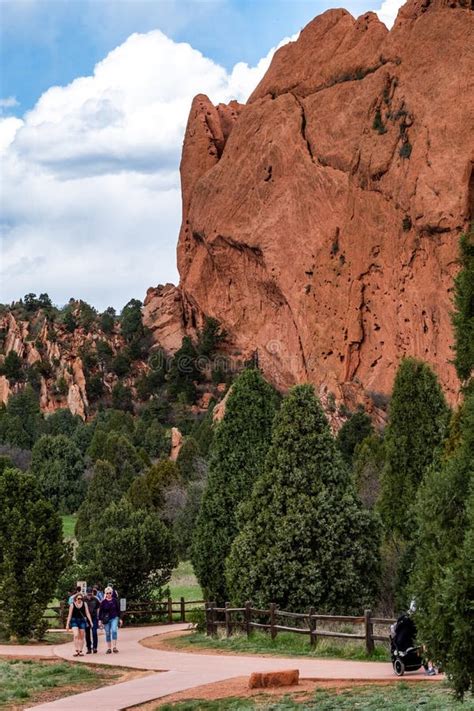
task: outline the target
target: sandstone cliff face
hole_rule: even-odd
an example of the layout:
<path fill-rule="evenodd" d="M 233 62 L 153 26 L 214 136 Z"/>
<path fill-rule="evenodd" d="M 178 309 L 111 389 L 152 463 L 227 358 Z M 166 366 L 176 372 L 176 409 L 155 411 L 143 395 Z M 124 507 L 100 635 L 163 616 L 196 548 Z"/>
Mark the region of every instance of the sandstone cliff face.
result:
<path fill-rule="evenodd" d="M 399 360 L 406 354 L 422 358 L 434 366 L 451 401 L 459 387 L 452 365 L 451 295 L 459 234 L 474 217 L 474 14 L 469 6 L 440 0 L 416 0 L 405 5 L 390 33 L 372 12 L 355 19 L 344 10 L 329 10 L 308 25 L 297 40 L 278 50 L 268 71 L 247 104 L 213 107 L 205 95 L 196 97 L 191 109 L 182 156 L 183 218 L 178 247 L 179 292 L 174 291 L 176 343 L 203 312 L 218 319 L 229 334 L 233 348 L 246 354 L 255 351 L 266 374 L 281 388 L 309 379 L 322 394 L 351 405 L 375 393 L 389 394 Z M 153 293 L 147 297 L 152 322 Z"/>

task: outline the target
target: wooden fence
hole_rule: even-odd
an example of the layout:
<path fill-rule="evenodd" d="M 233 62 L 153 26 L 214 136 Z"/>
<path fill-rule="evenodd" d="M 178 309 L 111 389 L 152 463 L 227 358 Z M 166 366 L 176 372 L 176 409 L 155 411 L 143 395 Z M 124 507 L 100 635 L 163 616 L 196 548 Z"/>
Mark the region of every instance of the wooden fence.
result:
<path fill-rule="evenodd" d="M 186 600 L 182 596 L 179 600 L 173 601 L 171 597 L 161 601 L 153 601 L 127 602 L 127 610 L 121 614 L 122 619 L 126 622 L 128 617 L 130 621 L 155 621 L 172 623 L 173 622 L 186 622 L 187 612 L 190 607 L 194 609 L 200 609 L 196 606 L 205 606 L 204 600 Z M 49 621 L 52 627 L 65 627 L 69 609 L 69 604 L 62 602 L 57 606 L 53 606 L 46 608 L 43 618 Z"/>
<path fill-rule="evenodd" d="M 280 610 L 275 603 L 271 603 L 268 609 L 260 609 L 252 607 L 252 602 L 246 602 L 244 607 L 231 607 L 229 603 L 222 607 L 217 607 L 215 603 L 206 603 L 206 631 L 208 636 L 216 636 L 219 628 L 224 628 L 227 638 L 231 636 L 234 630 L 239 629 L 245 631 L 248 637 L 254 629 L 266 630 L 270 633 L 271 639 L 275 639 L 279 631 L 308 635 L 312 647 L 316 646 L 318 638 L 337 638 L 364 641 L 367 653 L 373 652 L 376 641 L 389 641 L 388 628 L 396 619 L 373 617 L 371 610 L 366 609 L 363 616 L 338 616 L 318 614 L 311 607 L 307 613 L 297 613 Z M 346 632 L 324 629 L 324 625 L 331 625 L 335 623 L 350 625 L 359 625 L 361 629 L 360 633 Z M 383 625 L 387 627 L 387 635 L 375 634 L 374 625 Z M 261 621 L 268 618 L 268 622 Z"/>

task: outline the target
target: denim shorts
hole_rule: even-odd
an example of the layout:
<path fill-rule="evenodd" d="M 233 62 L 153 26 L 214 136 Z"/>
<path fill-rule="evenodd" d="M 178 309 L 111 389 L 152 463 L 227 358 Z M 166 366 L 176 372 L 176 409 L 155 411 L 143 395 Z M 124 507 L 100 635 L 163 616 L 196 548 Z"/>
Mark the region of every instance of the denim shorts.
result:
<path fill-rule="evenodd" d="M 87 624 L 86 620 L 82 620 L 72 619 L 70 624 L 71 628 L 76 627 L 82 630 L 84 630 L 87 628 Z"/>

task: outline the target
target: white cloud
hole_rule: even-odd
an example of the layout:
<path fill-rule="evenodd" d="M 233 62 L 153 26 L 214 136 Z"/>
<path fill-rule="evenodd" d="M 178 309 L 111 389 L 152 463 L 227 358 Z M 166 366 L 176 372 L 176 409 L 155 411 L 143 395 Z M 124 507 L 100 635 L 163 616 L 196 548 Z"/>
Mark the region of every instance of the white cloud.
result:
<path fill-rule="evenodd" d="M 17 101 L 16 97 L 12 96 L 11 96 L 4 98 L 0 98 L 0 114 L 3 113 L 4 109 L 14 108 L 15 107 L 19 106 L 19 102 Z"/>
<path fill-rule="evenodd" d="M 230 73 L 187 44 L 174 42 L 158 30 L 143 34 L 134 34 L 97 64 L 92 76 L 80 77 L 64 87 L 52 87 L 42 95 L 35 107 L 22 118 L 0 118 L 0 153 L 2 157 L 2 213 L 0 224 L 2 235 L 2 300 L 12 300 L 29 291 L 47 291 L 58 304 L 73 296 L 84 298 L 102 308 L 110 304 L 120 306 L 132 297 L 143 298 L 147 287 L 163 281 L 176 281 L 175 252 L 181 209 L 178 168 L 183 135 L 192 98 L 197 93 L 207 93 L 213 102 L 245 101 L 269 66 L 274 49 L 254 67 L 238 62 Z"/>
<path fill-rule="evenodd" d="M 404 4 L 405 0 L 384 0 L 380 8 L 375 10 L 380 20 L 390 29 L 394 24 L 399 8 Z"/>

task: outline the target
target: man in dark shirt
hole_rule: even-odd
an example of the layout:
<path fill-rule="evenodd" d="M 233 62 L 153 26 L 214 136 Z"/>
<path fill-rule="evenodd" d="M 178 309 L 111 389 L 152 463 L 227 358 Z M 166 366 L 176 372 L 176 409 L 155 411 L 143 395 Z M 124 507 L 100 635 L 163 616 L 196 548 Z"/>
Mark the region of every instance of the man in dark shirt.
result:
<path fill-rule="evenodd" d="M 90 613 L 92 621 L 92 629 L 87 625 L 86 632 L 86 638 L 87 654 L 93 653 L 97 653 L 98 641 L 98 614 L 100 605 L 100 601 L 96 595 L 96 589 L 87 588 L 85 599 L 85 601 Z"/>

